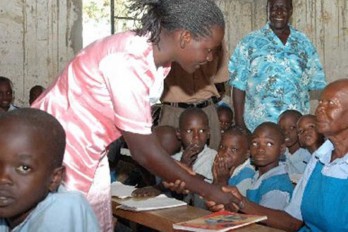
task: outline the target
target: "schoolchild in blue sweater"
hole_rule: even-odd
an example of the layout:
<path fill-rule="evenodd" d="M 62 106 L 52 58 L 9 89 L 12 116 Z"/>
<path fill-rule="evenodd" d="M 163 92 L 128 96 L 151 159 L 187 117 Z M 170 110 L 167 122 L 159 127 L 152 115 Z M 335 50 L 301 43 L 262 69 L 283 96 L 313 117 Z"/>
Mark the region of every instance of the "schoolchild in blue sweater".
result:
<path fill-rule="evenodd" d="M 0 117 L 0 232 L 28 232 L 32 231 L 39 232 L 61 232 L 65 231 L 74 232 L 93 232 L 100 231 L 99 224 L 95 215 L 91 207 L 81 193 L 65 190 L 60 185 L 64 175 L 65 168 L 62 164 L 65 146 L 65 133 L 63 128 L 55 118 L 46 112 L 37 109 L 21 108 L 1 114 Z"/>
<path fill-rule="evenodd" d="M 293 190 L 293 186 L 286 170 L 285 165 L 279 163 L 279 158 L 286 148 L 284 136 L 280 128 L 276 123 L 270 122 L 264 122 L 257 127 L 252 134 L 250 150 L 252 163 L 257 167 L 257 171 L 254 176 L 250 189 L 247 190 L 246 197 L 243 196 L 236 187 L 230 187 L 225 191 L 230 191 L 236 198 L 240 200 L 238 207 L 242 213 L 245 205 L 249 202 L 252 202 L 267 208 L 272 209 L 283 210 L 288 204 L 291 198 Z M 212 202 L 206 202 L 209 209 L 213 211 L 220 210 L 222 205 L 217 206 Z"/>
<path fill-rule="evenodd" d="M 217 155 L 215 158 L 213 166 L 214 184 L 218 184 L 222 186 L 230 185 L 232 186 L 236 186 L 240 193 L 244 196 L 246 195 L 246 190 L 250 188 L 255 171 L 254 167 L 250 163 L 250 158 L 249 160 L 250 152 L 249 148 L 250 138 L 250 134 L 245 130 L 237 126 L 233 126 L 227 130 L 223 133 Z"/>
<path fill-rule="evenodd" d="M 279 158 L 286 148 L 284 136 L 281 131 L 279 125 L 271 122 L 264 122 L 256 128 L 252 135 L 250 151 L 252 159 L 252 162 L 258 170 L 255 174 L 251 188 L 247 192 L 247 199 L 268 208 L 279 209 L 281 210 L 285 208 L 290 201 L 293 190 L 293 185 L 286 170 L 285 165 L 279 164 Z"/>

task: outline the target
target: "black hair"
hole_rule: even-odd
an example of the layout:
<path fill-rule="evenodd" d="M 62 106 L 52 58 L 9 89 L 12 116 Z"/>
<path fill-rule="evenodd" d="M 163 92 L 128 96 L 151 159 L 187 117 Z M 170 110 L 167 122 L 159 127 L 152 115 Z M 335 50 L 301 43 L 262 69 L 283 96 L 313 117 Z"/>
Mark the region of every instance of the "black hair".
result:
<path fill-rule="evenodd" d="M 250 131 L 244 128 L 237 125 L 233 125 L 222 134 L 222 137 L 228 135 L 233 135 L 235 134 L 246 138 L 248 146 L 249 146 L 251 139 L 251 135 Z"/>
<path fill-rule="evenodd" d="M 43 92 L 45 89 L 43 86 L 39 85 L 37 85 L 33 86 L 30 90 L 30 92 L 37 90 L 39 90 Z"/>
<path fill-rule="evenodd" d="M 134 12 L 135 18 L 139 17 L 141 22 L 141 27 L 136 30 L 137 35 L 141 36 L 150 33 L 150 41 L 158 45 L 160 33 L 163 28 L 169 31 L 173 31 L 179 29 L 190 31 L 194 38 L 211 36 L 211 27 L 215 25 L 225 29 L 225 23 L 223 13 L 213 0 L 130 0 L 131 4 L 127 7 L 130 12 Z"/>
<path fill-rule="evenodd" d="M 273 0 L 267 0 L 266 10 L 267 8 L 268 10 L 268 8 L 270 1 L 275 1 Z M 290 3 L 290 7 L 293 8 L 293 5 L 292 0 L 286 0 Z"/>
<path fill-rule="evenodd" d="M 209 126 L 209 120 L 207 115 L 202 109 L 194 107 L 190 108 L 188 108 L 180 114 L 179 119 L 179 128 L 182 128 L 183 124 L 184 124 L 186 119 L 190 116 L 193 115 L 201 117 L 207 122 L 207 126 Z"/>
<path fill-rule="evenodd" d="M 284 143 L 285 141 L 285 137 L 283 131 L 281 129 L 280 125 L 279 125 L 276 123 L 268 121 L 262 123 L 258 126 L 257 126 L 253 133 L 254 134 L 255 132 L 264 128 L 267 128 L 273 130 L 276 137 L 279 138 L 281 143 Z"/>
<path fill-rule="evenodd" d="M 66 141 L 66 137 L 65 132 L 62 126 L 57 119 L 48 113 L 38 109 L 30 108 L 21 108 L 9 111 L 0 115 L 0 121 L 10 119 L 14 119 L 18 120 L 23 124 L 31 128 L 35 129 L 42 140 L 43 144 L 48 148 L 47 155 L 52 156 L 52 167 L 55 168 L 62 166 L 63 159 L 65 150 Z"/>
<path fill-rule="evenodd" d="M 0 82 L 2 83 L 6 82 L 10 84 L 11 88 L 13 88 L 13 84 L 11 80 L 9 78 L 2 76 L 0 76 Z"/>
<path fill-rule="evenodd" d="M 275 0 L 267 0 L 266 9 L 266 13 L 267 17 L 269 13 L 268 11 L 270 2 Z M 291 9 L 293 9 L 293 3 L 292 2 L 294 1 L 290 0 L 286 0 L 289 2 Z"/>
<path fill-rule="evenodd" d="M 293 115 L 295 118 L 297 122 L 299 118 L 302 117 L 302 113 L 296 110 L 290 109 L 292 110 L 286 110 L 280 114 L 279 118 L 278 116 L 278 120 L 279 122 L 281 118 L 287 115 Z"/>
<path fill-rule="evenodd" d="M 229 114 L 232 118 L 233 120 L 234 113 L 233 115 L 233 110 L 231 109 L 232 108 L 226 105 L 221 105 L 217 107 L 217 111 L 218 113 L 225 112 Z"/>

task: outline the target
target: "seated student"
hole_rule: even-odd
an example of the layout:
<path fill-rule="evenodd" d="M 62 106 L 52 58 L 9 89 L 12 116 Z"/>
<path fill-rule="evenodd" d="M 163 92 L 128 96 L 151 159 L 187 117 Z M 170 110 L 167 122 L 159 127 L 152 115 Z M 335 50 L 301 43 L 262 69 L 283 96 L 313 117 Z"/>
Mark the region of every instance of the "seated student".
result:
<path fill-rule="evenodd" d="M 255 173 L 251 187 L 247 191 L 246 196 L 248 200 L 268 208 L 283 210 L 290 201 L 293 190 L 293 186 L 291 182 L 288 174 L 284 165 L 279 163 L 279 158 L 286 148 L 285 143 L 285 139 L 280 128 L 277 124 L 270 122 L 264 122 L 258 126 L 252 134 L 250 150 L 252 161 L 258 171 Z"/>
<path fill-rule="evenodd" d="M 174 127 L 167 125 L 161 125 L 153 128 L 152 133 L 157 137 L 159 142 L 162 147 L 169 155 L 173 155 L 179 152 L 181 148 L 181 143 L 176 134 L 176 130 Z M 156 176 L 156 185 L 152 186 L 148 186 L 134 190 L 132 194 L 135 197 L 153 197 L 163 193 L 170 195 L 167 190 L 163 186 L 160 179 Z"/>
<path fill-rule="evenodd" d="M 33 102 L 44 92 L 45 88 L 43 86 L 39 85 L 36 85 L 32 87 L 29 92 L 29 103 L 31 106 Z"/>
<path fill-rule="evenodd" d="M 254 207 L 259 206 L 263 209 L 267 208 L 269 209 L 282 210 L 289 204 L 293 190 L 293 185 L 286 170 L 285 165 L 279 163 L 279 157 L 283 152 L 286 149 L 284 136 L 280 128 L 276 123 L 270 122 L 265 122 L 257 126 L 252 135 L 250 150 L 251 156 L 253 163 L 257 169 L 252 182 L 251 187 L 247 190 L 246 197 L 243 196 L 235 186 L 222 189 L 230 192 L 240 201 L 237 209 L 243 209 L 246 203 L 251 202 Z M 207 201 L 206 204 L 209 209 L 215 211 L 223 209 L 224 205 L 217 205 L 211 201 Z M 233 209 L 235 211 L 235 203 L 232 203 Z"/>
<path fill-rule="evenodd" d="M 33 231 L 37 232 L 52 231 L 64 231 L 75 232 L 88 231 L 95 232 L 100 230 L 99 225 L 92 209 L 83 196 L 77 192 L 70 192 L 64 191 L 63 187 L 59 187 L 65 171 L 65 167 L 62 164 L 65 146 L 65 134 L 64 130 L 60 124 L 54 117 L 47 113 L 36 109 L 23 108 L 4 113 L 0 117 L 0 231 Z"/>
<path fill-rule="evenodd" d="M 177 130 L 177 136 L 181 141 L 183 150 L 172 157 L 185 165 L 193 170 L 196 174 L 206 181 L 211 183 L 213 179 L 212 170 L 214 159 L 218 151 L 210 148 L 206 145 L 210 135 L 209 130 L 209 125 L 208 118 L 204 111 L 199 108 L 188 108 L 180 115 L 179 120 L 179 127 Z M 205 208 L 204 202 L 196 195 L 189 195 L 185 197 L 186 202 L 192 201 L 194 206 Z"/>
<path fill-rule="evenodd" d="M 10 111 L 19 108 L 12 104 L 13 100 L 13 85 L 10 79 L 6 78 L 7 77 L 0 76 L 0 114 L 4 112 Z"/>
<path fill-rule="evenodd" d="M 220 145 L 217 156 L 215 158 L 213 166 L 214 184 L 218 184 L 224 186 L 228 185 L 235 186 L 243 196 L 246 196 L 246 191 L 250 188 L 253 177 L 255 173 L 255 168 L 250 164 L 249 153 L 250 155 L 249 144 L 249 135 L 247 131 L 237 126 L 234 126 L 224 132 L 221 140 Z"/>
<path fill-rule="evenodd" d="M 318 132 L 323 134 L 327 139 L 319 149 L 314 152 L 300 181 L 296 186 L 291 201 L 284 211 L 268 209 L 255 204 L 242 197 L 235 196 L 234 201 L 239 200 L 238 204 L 217 205 L 212 201 L 207 202 L 209 209 L 216 211 L 224 209 L 224 207 L 233 208 L 238 205 L 237 209 L 244 213 L 249 214 L 266 215 L 268 218 L 264 223 L 269 226 L 288 231 L 298 231 L 302 225 L 301 231 L 348 231 L 348 207 L 345 203 L 348 199 L 348 136 L 348 79 L 340 79 L 330 83 L 326 86 L 321 94 L 318 105 L 315 112 L 316 120 L 316 125 Z M 231 188 L 224 188 L 224 192 L 229 192 L 234 195 L 235 190 Z"/>
<path fill-rule="evenodd" d="M 217 107 L 217 112 L 220 125 L 220 129 L 221 133 L 222 134 L 233 125 L 233 117 L 234 117 L 232 109 L 228 106 L 224 105 L 221 105 Z"/>
<path fill-rule="evenodd" d="M 314 115 L 308 114 L 304 115 L 298 120 L 297 125 L 297 131 L 299 139 L 300 145 L 306 149 L 312 154 L 325 142 L 325 139 L 323 135 L 317 131 L 316 126 L 316 119 Z"/>
<path fill-rule="evenodd" d="M 295 110 L 286 110 L 280 115 L 278 119 L 278 123 L 282 130 L 285 137 L 285 142 L 287 149 L 284 154 L 285 158 L 285 164 L 287 168 L 288 172 L 290 176 L 297 175 L 302 175 L 311 156 L 307 149 L 301 148 L 298 137 L 296 124 L 298 120 L 302 115 L 301 113 Z"/>
<path fill-rule="evenodd" d="M 161 147 L 171 155 L 175 154 L 181 150 L 181 143 L 178 139 L 176 133 L 176 128 L 166 125 L 162 125 L 160 126 L 156 126 L 152 128 L 153 135 L 157 137 Z M 158 179 L 151 173 L 136 162 L 134 162 L 135 166 L 129 174 L 128 178 L 124 182 L 124 184 L 136 186 L 140 188 L 150 186 L 152 186 L 157 184 L 161 181 Z"/>

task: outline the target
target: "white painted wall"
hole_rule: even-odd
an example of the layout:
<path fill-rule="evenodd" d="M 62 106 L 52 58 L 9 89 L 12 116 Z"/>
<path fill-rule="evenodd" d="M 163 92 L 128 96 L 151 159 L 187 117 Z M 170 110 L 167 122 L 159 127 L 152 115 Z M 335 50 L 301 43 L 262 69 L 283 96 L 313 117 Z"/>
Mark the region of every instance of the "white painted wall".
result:
<path fill-rule="evenodd" d="M 81 33 L 82 29 L 81 18 L 81 0 L 67 0 L 63 1 L 47 0 L 14 0 L 8 1 L 4 0 L 0 0 L 0 75 L 10 78 L 14 82 L 15 96 L 15 104 L 21 106 L 28 106 L 29 90 L 32 86 L 39 84 L 47 87 L 57 74 L 82 46 L 82 38 Z"/>

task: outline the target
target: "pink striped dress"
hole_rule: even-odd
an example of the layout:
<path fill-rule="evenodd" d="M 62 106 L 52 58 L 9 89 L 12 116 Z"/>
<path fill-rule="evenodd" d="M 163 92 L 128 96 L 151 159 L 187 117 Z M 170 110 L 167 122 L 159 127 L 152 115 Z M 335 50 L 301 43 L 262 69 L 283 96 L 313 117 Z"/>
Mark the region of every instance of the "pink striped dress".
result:
<path fill-rule="evenodd" d="M 35 102 L 32 107 L 38 108 L 48 112 L 55 116 L 63 126 L 66 132 L 67 140 L 64 161 L 66 168 L 66 177 L 63 184 L 70 190 L 77 190 L 83 193 L 91 204 L 100 222 L 102 231 L 112 231 L 110 192 L 110 174 L 105 150 L 110 143 L 121 136 L 121 131 L 127 131 L 142 134 L 150 134 L 152 125 L 151 110 L 151 101 L 160 97 L 164 79 L 171 67 L 164 67 L 156 68 L 154 61 L 152 44 L 147 41 L 148 37 L 140 37 L 131 32 L 125 32 L 104 38 L 93 43 L 76 55 L 54 82 Z"/>

